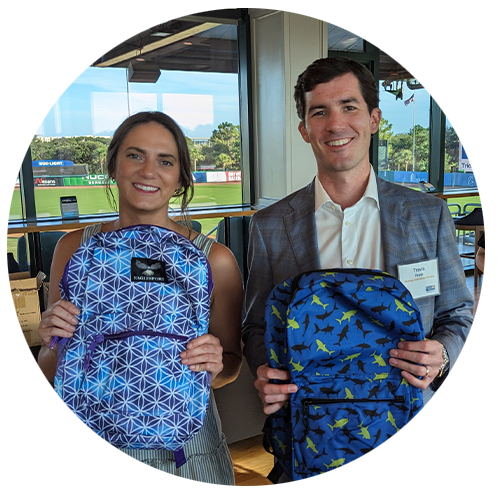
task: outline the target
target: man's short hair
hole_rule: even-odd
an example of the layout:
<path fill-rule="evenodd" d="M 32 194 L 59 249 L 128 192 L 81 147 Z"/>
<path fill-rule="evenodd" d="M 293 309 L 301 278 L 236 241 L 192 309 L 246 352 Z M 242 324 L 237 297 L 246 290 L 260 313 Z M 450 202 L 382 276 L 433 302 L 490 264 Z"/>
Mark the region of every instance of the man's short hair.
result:
<path fill-rule="evenodd" d="M 308 66 L 304 72 L 299 75 L 295 89 L 294 98 L 296 102 L 296 107 L 298 115 L 301 121 L 305 122 L 305 93 L 312 91 L 319 84 L 326 83 L 345 74 L 352 73 L 357 77 L 359 84 L 361 93 L 367 105 L 370 115 L 374 108 L 379 108 L 379 92 L 372 73 L 363 65 L 353 60 L 345 58 L 323 58 L 315 61 Z"/>

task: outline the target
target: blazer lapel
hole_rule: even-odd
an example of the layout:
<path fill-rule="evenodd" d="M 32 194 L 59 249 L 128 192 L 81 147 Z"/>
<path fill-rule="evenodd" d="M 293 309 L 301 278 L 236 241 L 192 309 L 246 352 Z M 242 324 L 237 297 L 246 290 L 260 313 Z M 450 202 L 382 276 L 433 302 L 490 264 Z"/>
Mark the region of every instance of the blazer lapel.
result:
<path fill-rule="evenodd" d="M 317 242 L 314 213 L 314 181 L 296 194 L 290 202 L 291 211 L 283 217 L 284 224 L 291 248 L 301 272 L 320 268 L 320 263 Z M 411 215 L 403 206 L 405 198 L 399 194 L 395 197 L 389 183 L 377 177 L 377 181 L 379 198 L 382 236 L 385 270 L 397 277 L 397 265 L 404 262 L 408 240 Z"/>
<path fill-rule="evenodd" d="M 303 272 L 320 268 L 315 222 L 314 187 L 314 181 L 303 189 L 297 192 L 297 195 L 290 201 L 291 211 L 283 217 L 283 220 L 291 248 L 297 262 L 300 272 Z"/>
<path fill-rule="evenodd" d="M 405 198 L 399 195 L 396 197 L 391 193 L 390 186 L 387 182 L 377 177 L 378 191 L 380 208 L 381 228 L 385 270 L 391 274 L 397 277 L 397 265 L 404 262 L 409 235 L 409 231 L 411 215 L 408 210 L 404 209 L 403 205 Z"/>

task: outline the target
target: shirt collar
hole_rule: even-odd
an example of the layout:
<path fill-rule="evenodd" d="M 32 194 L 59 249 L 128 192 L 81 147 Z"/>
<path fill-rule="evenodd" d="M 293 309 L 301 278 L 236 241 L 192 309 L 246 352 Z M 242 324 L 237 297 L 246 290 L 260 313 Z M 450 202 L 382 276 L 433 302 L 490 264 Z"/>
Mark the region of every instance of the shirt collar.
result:
<path fill-rule="evenodd" d="M 323 187 L 317 176 L 315 178 L 315 212 L 317 212 L 322 205 L 326 203 L 331 203 L 340 210 L 340 207 L 330 199 L 330 198 Z M 380 209 L 377 185 L 376 178 L 376 174 L 371 166 L 370 171 L 369 181 L 366 189 L 360 201 L 364 198 L 371 198 L 375 200 L 378 209 Z"/>

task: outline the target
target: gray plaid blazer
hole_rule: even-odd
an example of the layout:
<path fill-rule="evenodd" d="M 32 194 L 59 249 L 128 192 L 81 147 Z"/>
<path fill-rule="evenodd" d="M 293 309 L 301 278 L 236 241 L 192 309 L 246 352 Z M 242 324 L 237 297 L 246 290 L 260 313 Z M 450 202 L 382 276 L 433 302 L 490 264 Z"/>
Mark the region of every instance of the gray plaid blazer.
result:
<path fill-rule="evenodd" d="M 445 201 L 428 194 L 396 185 L 377 178 L 381 220 L 382 241 L 385 265 L 384 270 L 397 277 L 397 264 L 408 264 L 438 258 L 441 295 L 415 300 L 421 312 L 426 336 L 439 341 L 446 347 L 450 357 L 450 368 L 454 364 L 465 342 L 473 320 L 472 311 L 473 299 L 466 286 L 464 273 L 455 238 L 455 228 Z M 243 329 L 244 354 L 254 376 L 258 367 L 266 362 L 263 337 L 265 302 L 272 289 L 280 282 L 299 273 L 320 268 L 315 222 L 314 181 L 308 185 L 274 204 L 255 213 L 251 221 L 248 254 L 248 278 L 245 294 Z M 433 394 L 424 395 L 425 401 Z"/>

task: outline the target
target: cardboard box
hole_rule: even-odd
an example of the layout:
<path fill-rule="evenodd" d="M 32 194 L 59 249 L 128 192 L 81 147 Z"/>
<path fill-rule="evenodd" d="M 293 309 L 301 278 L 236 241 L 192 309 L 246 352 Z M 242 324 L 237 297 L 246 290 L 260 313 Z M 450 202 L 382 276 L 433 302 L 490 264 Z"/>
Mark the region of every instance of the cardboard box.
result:
<path fill-rule="evenodd" d="M 38 291 L 45 277 L 44 273 L 40 272 L 37 277 L 31 278 L 29 272 L 22 272 L 18 273 L 13 273 L 9 274 L 10 283 L 12 296 L 21 328 L 27 342 L 30 347 L 41 345 L 41 341 L 37 334 L 40 317 L 40 305 Z"/>

